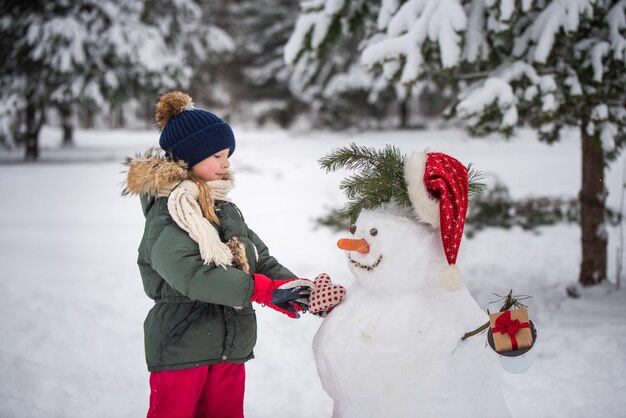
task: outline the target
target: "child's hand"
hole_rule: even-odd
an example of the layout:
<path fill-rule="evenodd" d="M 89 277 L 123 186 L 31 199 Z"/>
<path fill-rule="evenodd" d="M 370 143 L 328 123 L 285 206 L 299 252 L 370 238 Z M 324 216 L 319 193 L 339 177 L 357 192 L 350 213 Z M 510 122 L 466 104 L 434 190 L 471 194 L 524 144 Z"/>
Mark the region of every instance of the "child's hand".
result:
<path fill-rule="evenodd" d="M 253 274 L 254 280 L 254 289 L 251 301 L 265 305 L 292 318 L 298 318 L 300 312 L 308 308 L 309 298 L 310 292 L 315 289 L 315 285 L 310 281 L 306 279 L 272 280 L 266 276 L 261 274 Z"/>

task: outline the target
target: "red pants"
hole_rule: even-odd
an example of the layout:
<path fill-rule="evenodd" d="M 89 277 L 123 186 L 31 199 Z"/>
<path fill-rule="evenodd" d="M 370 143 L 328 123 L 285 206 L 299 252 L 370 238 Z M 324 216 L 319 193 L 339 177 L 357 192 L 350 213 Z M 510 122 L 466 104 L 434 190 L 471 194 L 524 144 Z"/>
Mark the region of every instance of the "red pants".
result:
<path fill-rule="evenodd" d="M 221 363 L 212 365 L 170 371 L 152 372 L 150 376 L 150 406 L 147 416 L 149 418 L 243 418 L 243 407 L 245 380 L 245 369 L 244 364 Z"/>

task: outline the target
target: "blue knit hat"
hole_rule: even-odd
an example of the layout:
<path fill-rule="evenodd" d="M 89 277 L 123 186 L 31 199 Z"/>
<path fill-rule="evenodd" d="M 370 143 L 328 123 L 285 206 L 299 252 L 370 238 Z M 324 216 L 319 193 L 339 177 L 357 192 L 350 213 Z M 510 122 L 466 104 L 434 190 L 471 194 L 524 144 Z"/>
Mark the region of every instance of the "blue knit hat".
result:
<path fill-rule="evenodd" d="M 157 102 L 155 116 L 157 125 L 161 130 L 159 143 L 161 148 L 175 159 L 185 161 L 190 168 L 206 158 L 228 148 L 230 157 L 235 149 L 235 139 L 231 127 L 219 117 L 208 111 L 194 107 L 190 96 L 179 91 L 174 91 L 162 95 Z"/>

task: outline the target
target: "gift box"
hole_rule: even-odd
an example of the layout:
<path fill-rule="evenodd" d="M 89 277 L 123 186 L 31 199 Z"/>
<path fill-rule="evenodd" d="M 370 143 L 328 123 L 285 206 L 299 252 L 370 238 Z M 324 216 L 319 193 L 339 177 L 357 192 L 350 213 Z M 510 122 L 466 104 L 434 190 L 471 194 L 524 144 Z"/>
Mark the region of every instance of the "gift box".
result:
<path fill-rule="evenodd" d="M 489 315 L 491 330 L 496 352 L 501 353 L 515 351 L 531 347 L 534 343 L 528 316 L 528 311 L 525 307 L 520 309 L 508 310 Z"/>

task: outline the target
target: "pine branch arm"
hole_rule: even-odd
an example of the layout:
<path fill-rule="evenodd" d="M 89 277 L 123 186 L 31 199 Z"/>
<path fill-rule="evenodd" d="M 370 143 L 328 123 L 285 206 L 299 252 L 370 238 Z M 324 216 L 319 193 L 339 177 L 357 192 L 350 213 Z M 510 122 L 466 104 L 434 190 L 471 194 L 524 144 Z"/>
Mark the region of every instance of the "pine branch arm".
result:
<path fill-rule="evenodd" d="M 468 338 L 478 334 L 482 332 L 487 329 L 490 325 L 490 322 L 487 322 L 478 328 L 472 331 L 465 333 L 461 339 L 462 341 Z"/>

